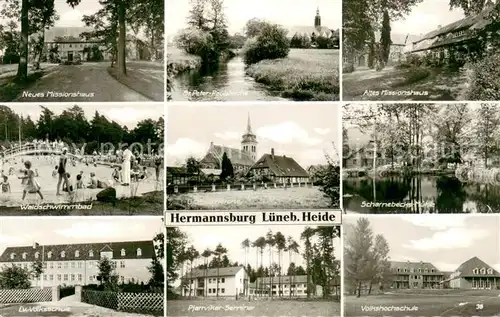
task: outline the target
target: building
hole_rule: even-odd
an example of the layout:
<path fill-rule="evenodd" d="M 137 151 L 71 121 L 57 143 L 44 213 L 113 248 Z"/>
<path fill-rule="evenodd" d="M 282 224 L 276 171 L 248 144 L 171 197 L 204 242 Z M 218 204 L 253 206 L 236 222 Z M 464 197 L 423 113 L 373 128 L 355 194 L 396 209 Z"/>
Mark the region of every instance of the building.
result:
<path fill-rule="evenodd" d="M 112 56 L 107 50 L 105 45 L 99 40 L 95 39 L 84 39 L 82 36 L 83 33 L 88 33 L 94 30 L 90 27 L 54 27 L 49 29 L 44 30 L 44 49 L 43 53 L 47 60 L 51 59 L 51 56 L 62 61 L 68 61 L 70 62 L 78 60 L 85 61 L 91 60 L 92 50 L 97 49 L 101 54 L 103 60 L 110 60 Z M 127 59 L 132 60 L 145 60 L 150 59 L 150 54 L 144 42 L 127 34 Z M 40 37 L 40 34 L 36 34 L 31 37 Z"/>
<path fill-rule="evenodd" d="M 338 32 L 325 26 L 321 26 L 321 16 L 318 7 L 314 19 L 314 24 L 309 26 L 295 26 L 289 29 L 287 35 L 290 39 L 295 36 L 298 37 L 307 37 L 311 39 L 319 36 L 329 38 L 336 36 L 338 36 Z"/>
<path fill-rule="evenodd" d="M 310 177 L 306 170 L 299 165 L 293 158 L 282 155 L 283 156 L 276 155 L 273 147 L 270 154 L 264 154 L 250 169 L 250 173 L 253 173 L 253 175 L 263 177 L 275 182 L 276 183 L 305 183 L 310 181 Z"/>
<path fill-rule="evenodd" d="M 423 288 L 442 288 L 444 277 L 444 273 L 438 270 L 432 263 L 426 262 L 414 262 L 406 261 L 408 262 L 390 261 L 390 268 L 392 279 L 391 288 L 400 289 Z"/>
<path fill-rule="evenodd" d="M 205 269 L 193 269 L 181 278 L 182 292 L 182 296 L 213 297 L 229 297 L 244 296 L 248 295 L 248 285 L 249 281 L 247 273 L 243 266 L 236 266 L 234 267 L 213 268 Z"/>
<path fill-rule="evenodd" d="M 462 264 L 451 274 L 448 281 L 451 288 L 466 289 L 500 289 L 500 273 L 477 257 L 473 257 Z"/>
<path fill-rule="evenodd" d="M 212 141 L 207 153 L 200 162 L 202 169 L 217 170 L 222 170 L 222 159 L 224 152 L 231 162 L 235 173 L 240 172 L 244 174 L 254 165 L 257 155 L 257 149 L 258 143 L 256 135 L 252 131 L 250 116 L 248 116 L 246 132 L 242 136 L 241 145 L 240 149 L 233 148 L 220 145 L 215 145 Z"/>
<path fill-rule="evenodd" d="M 490 30 L 487 34 L 480 35 L 492 22 L 490 14 L 495 6 L 492 0 L 487 0 L 482 11 L 475 15 L 469 16 L 457 21 L 444 26 L 439 26 L 433 31 L 426 34 L 418 40 L 413 42 L 411 53 L 422 54 L 430 54 L 435 58 L 441 60 L 451 57 L 460 58 L 460 56 L 469 52 L 481 46 L 482 39 L 481 36 L 487 37 L 498 36 L 498 30 L 496 34 L 491 34 Z"/>
<path fill-rule="evenodd" d="M 0 267 L 15 265 L 29 270 L 35 262 L 42 262 L 44 273 L 38 278 L 31 281 L 33 286 L 80 285 L 95 284 L 99 283 L 97 277 L 99 273 L 98 263 L 103 257 L 111 260 L 121 282 L 148 282 L 151 276 L 148 268 L 151 264 L 152 259 L 156 257 L 155 248 L 152 240 L 146 241 L 132 241 L 50 245 L 42 245 L 7 247 L 0 257 Z"/>
<path fill-rule="evenodd" d="M 270 291 L 272 288 L 272 296 L 295 297 L 307 297 L 307 275 L 298 275 L 296 276 L 285 276 L 277 277 L 279 276 L 269 277 L 258 277 L 255 282 L 250 284 L 250 290 L 249 295 L 256 296 L 270 296 Z M 316 284 L 313 289 L 315 289 L 315 293 L 312 295 L 318 296 L 322 296 L 322 287 Z"/>

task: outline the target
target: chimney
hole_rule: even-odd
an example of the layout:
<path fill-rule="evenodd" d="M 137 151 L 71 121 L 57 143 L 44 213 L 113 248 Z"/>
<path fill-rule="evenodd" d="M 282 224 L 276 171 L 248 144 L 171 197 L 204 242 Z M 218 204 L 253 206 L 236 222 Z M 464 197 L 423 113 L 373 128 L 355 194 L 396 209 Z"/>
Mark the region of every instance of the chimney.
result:
<path fill-rule="evenodd" d="M 212 149 L 214 145 L 213 141 L 211 141 L 210 144 L 210 149 Z"/>
<path fill-rule="evenodd" d="M 274 148 L 271 148 L 271 156 L 273 160 L 275 159 L 275 155 Z"/>

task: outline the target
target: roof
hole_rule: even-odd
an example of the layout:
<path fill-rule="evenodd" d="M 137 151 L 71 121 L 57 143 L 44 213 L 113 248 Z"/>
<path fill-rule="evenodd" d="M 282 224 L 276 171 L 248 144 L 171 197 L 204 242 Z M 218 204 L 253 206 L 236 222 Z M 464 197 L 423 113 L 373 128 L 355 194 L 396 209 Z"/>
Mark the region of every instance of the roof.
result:
<path fill-rule="evenodd" d="M 194 269 L 183 276 L 183 278 L 187 278 L 210 277 L 214 277 L 235 276 L 240 270 L 244 270 L 244 266 L 234 266 L 236 267 L 232 267 L 212 268 L 207 269 L 209 270 L 201 269 Z"/>
<path fill-rule="evenodd" d="M 282 277 L 276 276 L 272 277 L 272 280 L 271 279 L 271 277 L 257 277 L 256 281 L 260 284 L 260 283 L 265 284 L 270 284 L 271 282 L 272 281 L 273 284 L 278 284 L 281 280 L 281 284 L 298 283 L 307 283 L 307 275 L 298 275 L 296 276 L 280 276 Z M 330 284 L 333 285 L 340 285 L 340 276 L 337 276 L 332 279 Z M 257 283 L 253 282 L 255 283 L 250 283 L 251 285 L 255 287 Z"/>
<path fill-rule="evenodd" d="M 176 175 L 190 175 L 185 167 L 177 167 L 167 166 L 167 174 Z"/>
<path fill-rule="evenodd" d="M 405 267 L 409 271 L 404 273 L 411 273 L 409 269 L 413 269 L 414 271 L 413 273 L 418 273 L 414 270 L 423 269 L 423 270 L 427 269 L 428 271 L 427 273 L 421 272 L 419 273 L 422 273 L 430 275 L 442 275 L 444 274 L 431 263 L 429 262 L 415 262 L 405 261 L 407 262 L 401 261 L 390 261 L 391 269 L 398 269 L 396 268 L 404 269 Z M 435 270 L 432 273 L 431 270 Z"/>
<path fill-rule="evenodd" d="M 211 163 L 215 164 L 220 168 L 220 166 L 223 154 L 225 153 L 233 165 L 241 165 L 251 167 L 254 163 L 254 161 L 250 154 L 242 150 L 223 146 L 210 144 L 211 145 L 205 157 L 201 161 L 201 163 Z"/>
<path fill-rule="evenodd" d="M 222 172 L 222 170 L 220 169 L 200 169 L 201 172 L 206 175 L 210 175 L 219 176 Z"/>
<path fill-rule="evenodd" d="M 83 42 L 90 42 L 85 40 L 81 39 L 80 34 L 87 32 L 91 32 L 95 30 L 91 27 L 52 27 L 52 28 L 44 30 L 44 39 L 45 43 L 51 43 L 55 42 L 56 38 L 72 38 L 79 39 Z M 61 42 L 62 43 L 75 43 L 74 39 Z M 133 36 L 127 34 L 127 40 L 134 40 Z M 37 36 L 35 35 L 41 36 L 41 32 L 40 32 L 30 36 Z"/>
<path fill-rule="evenodd" d="M 464 277 L 470 277 L 491 276 L 499 276 L 500 278 L 500 273 L 492 267 L 477 257 L 473 257 L 460 265 L 454 273 L 455 274 L 453 278 Z M 493 270 L 493 274 L 473 274 L 473 270 L 477 268 L 480 269 L 484 268 L 487 270 L 491 268 Z"/>
<path fill-rule="evenodd" d="M 72 261 L 97 260 L 101 257 L 97 254 L 102 251 L 105 252 L 112 250 L 113 254 L 113 259 L 152 259 L 155 255 L 155 248 L 152 240 L 146 240 L 144 241 L 106 242 L 96 243 L 65 244 L 53 245 L 38 245 L 35 249 L 33 245 L 29 246 L 25 246 L 7 247 L 0 257 L 0 262 L 33 262 L 42 259 L 41 254 L 42 250 L 45 252 L 44 260 L 49 261 Z M 39 252 L 41 258 L 35 259 L 35 252 Z M 140 247 L 142 255 L 138 258 L 137 251 Z M 49 260 L 47 253 L 52 251 L 52 256 Z M 92 257 L 88 256 L 91 250 L 95 253 Z M 125 255 L 121 255 L 121 249 L 125 249 Z M 79 256 L 75 258 L 75 251 L 79 251 Z M 12 252 L 16 254 L 15 258 L 11 259 Z M 65 256 L 61 257 L 61 251 L 65 251 Z M 26 259 L 22 258 L 22 253 L 26 253 Z"/>
<path fill-rule="evenodd" d="M 288 32 L 287 36 L 292 38 L 295 34 L 300 35 L 304 35 L 311 36 L 313 32 L 316 36 L 320 36 L 329 37 L 336 32 L 324 26 L 317 27 L 313 26 L 294 26 L 288 30 Z"/>
<path fill-rule="evenodd" d="M 255 169 L 268 168 L 274 175 L 278 177 L 282 176 L 289 177 L 309 177 L 309 175 L 294 159 L 290 157 L 274 155 L 270 154 L 264 154 L 252 167 L 251 169 Z"/>
<path fill-rule="evenodd" d="M 406 45 L 414 42 L 419 40 L 422 37 L 418 35 L 408 34 L 393 33 L 391 32 L 390 36 L 393 45 Z M 376 31 L 378 32 L 375 32 L 375 38 L 378 39 L 380 38 L 380 31 Z"/>

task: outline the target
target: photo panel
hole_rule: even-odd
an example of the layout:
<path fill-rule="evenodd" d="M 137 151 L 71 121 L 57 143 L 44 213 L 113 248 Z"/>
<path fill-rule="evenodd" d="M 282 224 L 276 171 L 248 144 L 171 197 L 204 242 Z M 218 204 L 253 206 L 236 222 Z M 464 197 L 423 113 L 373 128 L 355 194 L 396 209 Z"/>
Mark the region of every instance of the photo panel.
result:
<path fill-rule="evenodd" d="M 0 102 L 163 102 L 165 98 L 164 35 L 164 1 L 158 1 L 121 3 L 119 8 L 112 4 L 98 0 L 76 1 L 54 0 L 47 4 L 43 2 L 27 3 L 17 0 L 3 1 L 0 19 L 2 27 L 2 38 L 0 74 Z M 128 18 L 122 23 L 119 12 Z"/>
<path fill-rule="evenodd" d="M 251 1 L 233 0 L 199 1 L 166 0 L 167 14 L 167 100 L 173 101 L 339 101 L 340 44 L 341 12 L 341 0 L 275 0 L 271 2 L 262 0 Z M 286 7 L 286 15 L 282 9 Z"/>
<path fill-rule="evenodd" d="M 426 316 L 496 316 L 500 308 L 500 218 L 496 215 L 456 215 L 346 215 L 343 222 L 344 260 L 344 316 Z"/>
<path fill-rule="evenodd" d="M 201 210 L 322 209 L 339 208 L 340 192 L 340 131 L 341 121 L 340 106 L 333 103 L 317 103 L 230 105 L 220 103 L 208 104 L 186 104 L 168 105 L 167 156 L 167 210 Z"/>
<path fill-rule="evenodd" d="M 82 219 L 77 217 L 40 218 L 2 217 L 0 224 L 0 273 L 2 286 L 0 292 L 1 303 L 0 314 L 6 317 L 23 316 L 27 317 L 50 316 L 86 316 L 145 315 L 164 316 L 165 294 L 165 228 L 161 217 L 94 217 Z"/>
<path fill-rule="evenodd" d="M 498 76 L 499 27 L 500 3 L 494 0 L 478 1 L 442 1 L 428 0 L 402 1 L 349 0 L 343 2 L 343 87 L 343 100 L 350 101 L 494 101 L 500 99 L 500 86 L 495 80 Z"/>
<path fill-rule="evenodd" d="M 167 221 L 167 298 L 167 316 L 337 316 L 341 316 L 341 264 L 340 221 L 341 211 L 329 211 L 338 218 L 325 221 L 298 220 L 291 223 L 283 220 L 295 216 L 300 219 L 299 211 L 285 212 L 184 212 L 177 215 L 187 217 L 198 217 L 205 220 L 215 218 L 212 222 L 205 221 L 194 224 Z M 227 222 L 218 217 L 239 217 L 240 221 Z M 282 219 L 264 222 L 266 215 Z"/>
<path fill-rule="evenodd" d="M 414 103 L 392 104 L 388 103 L 356 104 L 343 105 L 343 208 L 348 213 L 500 213 L 500 174 L 498 156 L 498 143 L 500 128 L 500 103 L 456 103 L 422 104 Z"/>
<path fill-rule="evenodd" d="M 80 103 L 24 104 L 0 105 L 0 114 L 3 125 L 0 132 L 2 154 L 0 158 L 2 177 L 0 200 L 0 214 L 17 216 L 80 215 L 163 215 L 164 206 L 164 103 Z"/>

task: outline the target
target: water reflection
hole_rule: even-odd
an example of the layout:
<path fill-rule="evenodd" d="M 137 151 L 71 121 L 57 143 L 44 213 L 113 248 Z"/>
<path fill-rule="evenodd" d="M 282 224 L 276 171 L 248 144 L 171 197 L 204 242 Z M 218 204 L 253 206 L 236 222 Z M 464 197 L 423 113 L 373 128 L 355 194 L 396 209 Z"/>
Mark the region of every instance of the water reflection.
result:
<path fill-rule="evenodd" d="M 343 183 L 344 205 L 345 212 L 370 213 L 477 213 L 500 212 L 500 185 L 494 184 L 476 184 L 466 183 L 453 176 L 421 176 L 407 177 L 396 176 L 373 179 L 367 177 L 346 179 Z"/>
<path fill-rule="evenodd" d="M 225 63 L 221 63 L 216 66 L 204 67 L 198 71 L 187 72 L 175 78 L 174 81 L 172 95 L 172 101 L 262 101 L 287 100 L 270 91 L 267 87 L 254 81 L 254 79 L 245 74 L 245 65 L 241 57 L 238 56 Z"/>

